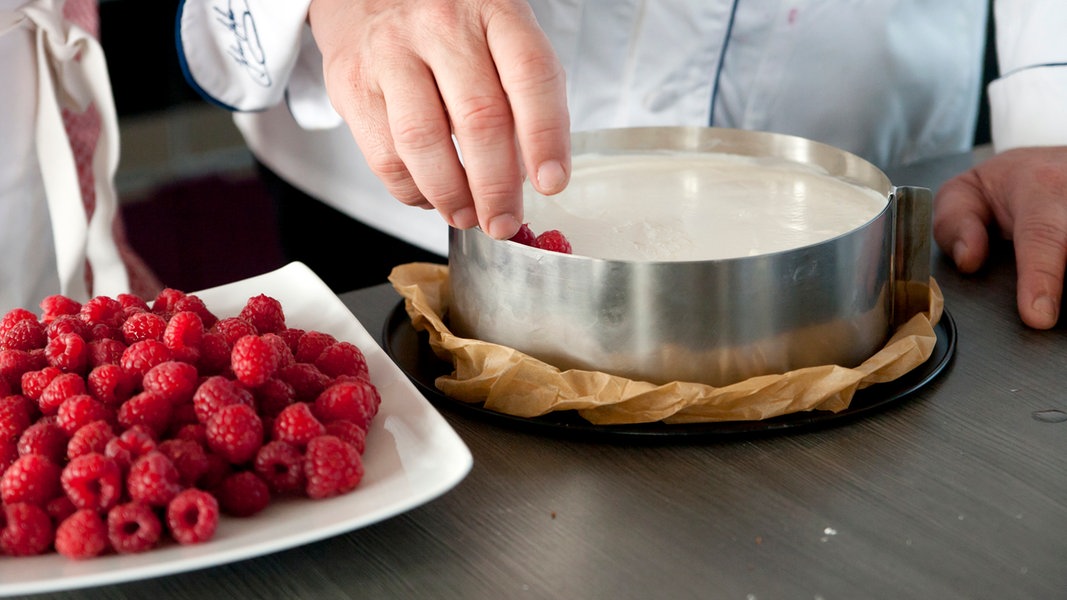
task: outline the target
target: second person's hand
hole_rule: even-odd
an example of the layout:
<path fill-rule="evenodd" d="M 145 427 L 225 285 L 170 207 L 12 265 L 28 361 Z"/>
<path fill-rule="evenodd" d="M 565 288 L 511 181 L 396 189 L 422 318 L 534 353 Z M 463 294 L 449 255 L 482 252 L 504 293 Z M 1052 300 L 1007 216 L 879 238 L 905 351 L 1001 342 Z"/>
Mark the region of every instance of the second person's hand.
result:
<path fill-rule="evenodd" d="M 522 221 L 522 179 L 526 175 L 541 194 L 556 194 L 566 186 L 570 170 L 569 126 L 563 69 L 525 0 L 519 0 L 311 0 L 308 18 L 317 44 L 322 52 L 326 85 L 333 106 L 344 119 L 372 169 L 396 198 L 405 204 L 437 209 L 450 225 L 464 229 L 480 225 L 485 232 L 500 240 L 513 236 Z"/>
<path fill-rule="evenodd" d="M 959 270 L 970 273 L 978 270 L 990 254 L 990 234 L 1013 241 L 1016 257 L 1018 285 L 1017 298 L 1018 311 L 1024 323 L 1033 328 L 1046 329 L 1053 327 L 1058 321 L 1067 261 L 1067 147 L 1034 147 L 1009 150 L 996 155 L 944 184 L 935 198 L 934 235 L 941 248 L 952 257 Z"/>

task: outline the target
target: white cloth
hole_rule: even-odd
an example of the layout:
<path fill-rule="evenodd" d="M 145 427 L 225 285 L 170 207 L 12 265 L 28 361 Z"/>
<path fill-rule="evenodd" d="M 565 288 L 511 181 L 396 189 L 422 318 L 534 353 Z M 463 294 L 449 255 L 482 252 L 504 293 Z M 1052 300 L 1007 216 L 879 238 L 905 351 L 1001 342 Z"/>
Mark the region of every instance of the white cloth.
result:
<path fill-rule="evenodd" d="M 979 104 L 988 2 L 984 0 L 863 0 L 531 0 L 531 5 L 565 67 L 572 126 L 575 130 L 648 125 L 711 125 L 789 133 L 824 142 L 855 153 L 884 168 L 970 148 Z M 232 1 L 242 9 L 220 19 L 210 0 L 185 0 L 180 17 L 179 48 L 184 52 L 187 74 L 206 96 L 236 111 L 234 118 L 256 156 L 279 175 L 307 193 L 368 224 L 441 255 L 447 255 L 447 228 L 436 213 L 407 207 L 392 199 L 364 162 L 349 132 L 324 99 L 318 56 L 302 19 L 266 0 Z M 1063 19 L 1067 6 L 1062 0 L 998 0 L 998 19 L 1016 18 L 1006 35 L 1023 36 L 1045 15 L 1051 28 Z M 992 87 L 997 124 L 1014 131 L 1026 129 L 1001 114 L 1009 101 L 1037 103 L 1022 72 L 1010 75 L 1012 93 Z M 1020 63 L 1065 61 L 1060 48 L 1067 36 L 1054 32 L 1029 42 L 1027 48 L 1052 48 L 1045 55 L 1029 49 L 1014 59 Z M 247 52 L 227 53 L 219 49 L 247 47 L 249 38 L 261 41 L 255 73 L 269 73 L 269 89 L 249 75 Z M 1046 81 L 1041 72 L 1063 68 L 1030 69 L 1032 76 Z M 1049 99 L 1041 109 L 1053 110 Z"/>
<path fill-rule="evenodd" d="M 82 302 L 92 295 L 129 292 L 129 280 L 111 231 L 117 207 L 112 181 L 118 162 L 118 128 L 103 51 L 91 34 L 62 19 L 63 0 L 0 0 L 0 49 L 3 53 L 8 89 L 18 91 L 1 95 L 4 118 L 0 120 L 3 143 L 0 158 L 0 191 L 4 218 L 0 246 L 4 260 L 0 262 L 0 307 L 37 309 L 42 297 L 60 292 Z M 62 108 L 82 111 L 92 102 L 102 117 L 100 138 L 93 159 L 96 199 L 91 218 L 87 216 L 80 189 L 77 167 L 62 119 Z"/>

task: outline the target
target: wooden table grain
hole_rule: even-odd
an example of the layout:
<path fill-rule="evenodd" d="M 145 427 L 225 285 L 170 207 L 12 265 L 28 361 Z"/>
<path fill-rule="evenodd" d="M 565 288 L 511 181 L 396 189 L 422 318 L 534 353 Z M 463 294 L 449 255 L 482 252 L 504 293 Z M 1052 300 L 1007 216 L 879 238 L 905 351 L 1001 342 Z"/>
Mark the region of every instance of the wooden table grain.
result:
<path fill-rule="evenodd" d="M 799 433 L 715 441 L 644 444 L 616 443 L 539 435 L 477 419 L 444 406 L 441 411 L 473 452 L 474 468 L 453 490 L 421 507 L 369 527 L 276 554 L 192 572 L 72 592 L 76 597 L 177 599 L 222 598 L 721 598 L 741 600 L 887 598 L 987 599 L 1067 597 L 1067 423 L 1041 418 L 1067 409 L 1067 341 L 1062 328 L 1041 332 L 1024 327 L 1016 315 L 1014 259 L 1004 251 L 986 270 L 963 277 L 938 253 L 933 268 L 959 332 L 954 359 L 938 379 L 906 400 L 847 424 Z M 371 333 L 377 333 L 400 297 L 385 284 L 341 296 Z M 894 183 L 937 188 L 946 178 L 970 165 L 974 155 L 964 154 L 889 172 Z"/>

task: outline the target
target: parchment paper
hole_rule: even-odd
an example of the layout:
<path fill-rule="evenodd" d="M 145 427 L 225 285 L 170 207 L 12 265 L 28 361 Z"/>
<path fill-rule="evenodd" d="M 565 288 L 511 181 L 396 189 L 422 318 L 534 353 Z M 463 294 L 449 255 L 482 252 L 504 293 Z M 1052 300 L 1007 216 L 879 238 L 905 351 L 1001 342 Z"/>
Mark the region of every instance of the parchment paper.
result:
<path fill-rule="evenodd" d="M 806 410 L 842 411 L 848 407 L 856 391 L 870 385 L 892 381 L 928 360 L 937 341 L 933 326 L 941 319 L 944 296 L 932 278 L 930 313 L 917 315 L 897 330 L 880 351 L 855 368 L 830 365 L 805 368 L 778 375 L 759 376 L 720 388 L 688 381 L 657 384 L 591 371 L 558 369 L 512 348 L 453 335 L 444 322 L 450 299 L 447 266 L 428 263 L 411 263 L 395 267 L 388 279 L 405 301 L 405 308 L 416 331 L 427 331 L 434 354 L 454 365 L 454 373 L 436 379 L 436 387 L 448 397 L 468 403 L 484 403 L 484 408 L 520 417 L 537 417 L 554 411 L 575 410 L 588 422 L 599 425 L 663 422 L 676 423 L 758 420 Z"/>

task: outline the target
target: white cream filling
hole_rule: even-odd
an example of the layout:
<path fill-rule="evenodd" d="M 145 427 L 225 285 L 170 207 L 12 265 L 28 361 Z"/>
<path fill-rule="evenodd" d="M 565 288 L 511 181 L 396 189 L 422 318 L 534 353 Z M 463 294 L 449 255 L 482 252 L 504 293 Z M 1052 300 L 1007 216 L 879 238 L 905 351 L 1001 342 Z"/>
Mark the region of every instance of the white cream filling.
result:
<path fill-rule="evenodd" d="M 525 190 L 525 220 L 535 233 L 557 228 L 570 240 L 575 254 L 604 259 L 632 261 L 679 261 L 736 258 L 792 249 L 827 240 L 862 226 L 886 208 L 887 198 L 880 193 L 830 175 L 811 166 L 785 160 L 712 153 L 663 152 L 651 154 L 575 155 L 569 187 L 559 195 L 548 197 L 538 194 L 528 183 Z"/>

